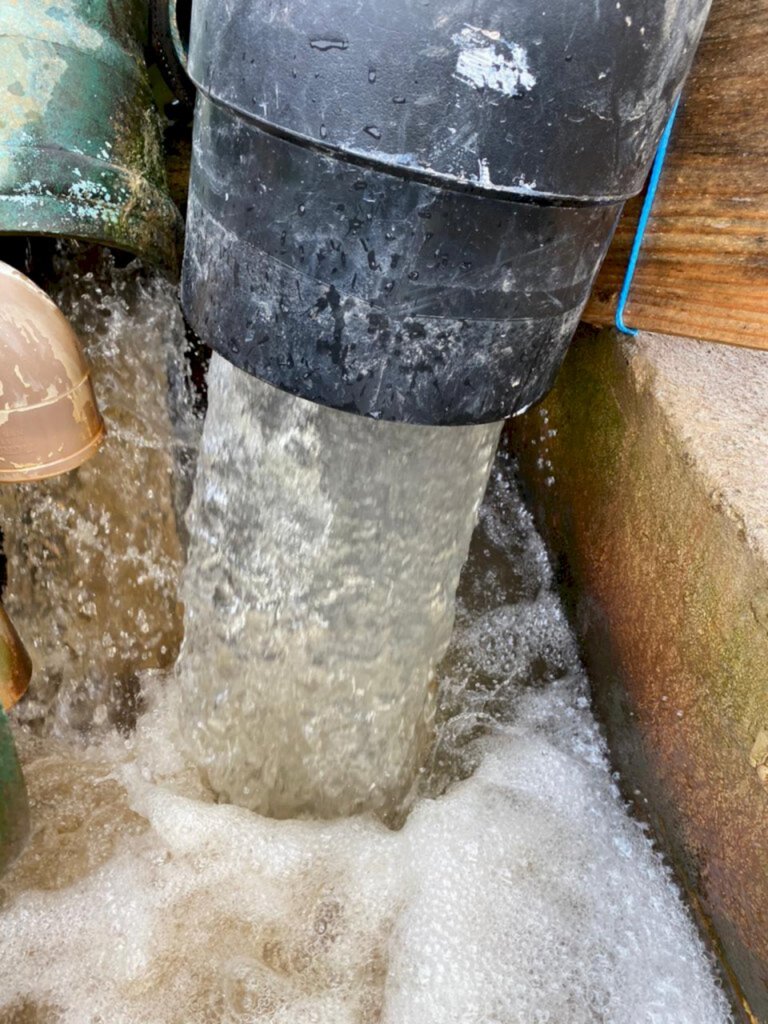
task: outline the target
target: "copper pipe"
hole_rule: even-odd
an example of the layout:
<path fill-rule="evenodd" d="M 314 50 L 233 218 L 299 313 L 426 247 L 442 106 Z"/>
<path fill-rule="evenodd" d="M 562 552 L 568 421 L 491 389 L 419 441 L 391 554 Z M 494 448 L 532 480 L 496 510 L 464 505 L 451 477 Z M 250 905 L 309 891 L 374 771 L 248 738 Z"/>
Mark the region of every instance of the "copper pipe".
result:
<path fill-rule="evenodd" d="M 95 453 L 104 438 L 104 425 L 96 404 L 87 363 L 74 330 L 52 300 L 26 277 L 8 265 L 0 263 L 0 483 L 37 480 L 75 468 Z"/>

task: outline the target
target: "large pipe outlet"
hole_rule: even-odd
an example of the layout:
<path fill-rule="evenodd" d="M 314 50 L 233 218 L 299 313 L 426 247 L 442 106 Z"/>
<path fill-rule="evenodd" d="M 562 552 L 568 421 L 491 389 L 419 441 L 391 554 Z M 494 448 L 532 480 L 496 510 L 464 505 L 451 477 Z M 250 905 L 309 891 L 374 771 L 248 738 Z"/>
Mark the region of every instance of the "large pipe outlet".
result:
<path fill-rule="evenodd" d="M 515 415 L 542 397 L 551 384 L 572 336 L 625 200 L 641 189 L 664 125 L 689 69 L 709 8 L 709 0 L 446 0 L 435 2 L 360 0 L 229 0 L 224 17 L 218 0 L 194 0 L 189 71 L 199 90 L 182 295 L 185 312 L 198 334 L 237 366 L 294 394 L 333 407 L 379 418 L 429 424 L 477 423 Z"/>

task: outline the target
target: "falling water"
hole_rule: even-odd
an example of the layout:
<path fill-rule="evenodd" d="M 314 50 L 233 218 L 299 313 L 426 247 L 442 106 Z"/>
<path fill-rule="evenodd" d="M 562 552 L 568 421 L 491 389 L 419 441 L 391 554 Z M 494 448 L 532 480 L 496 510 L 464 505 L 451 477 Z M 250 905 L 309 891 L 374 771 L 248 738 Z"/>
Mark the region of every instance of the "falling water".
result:
<path fill-rule="evenodd" d="M 214 355 L 209 376 L 209 402 L 189 522 L 191 545 L 184 577 L 185 639 L 178 670 L 184 697 L 183 729 L 213 789 L 223 798 L 274 817 L 339 816 L 369 809 L 392 821 L 407 807 L 429 739 L 434 670 L 449 642 L 454 614 L 454 596 L 499 435 L 500 424 L 457 428 L 431 428 L 376 422 L 308 403 L 261 383 Z"/>
<path fill-rule="evenodd" d="M 461 579 L 454 635 L 438 674 L 437 743 L 422 779 L 422 793 L 399 832 L 364 816 L 330 821 L 278 821 L 212 800 L 178 737 L 178 690 L 152 676 L 145 710 L 130 738 L 104 736 L 85 748 L 15 728 L 33 805 L 30 846 L 0 883 L 0 1020 L 64 1024 L 198 1024 L 640 1024 L 726 1024 L 733 1021 L 707 958 L 673 883 L 642 827 L 627 814 L 612 779 L 575 644 L 554 591 L 551 567 L 515 487 L 511 459 L 500 453 Z"/>
<path fill-rule="evenodd" d="M 434 735 L 410 813 L 399 832 L 385 828 L 369 815 L 329 821 L 278 821 L 214 800 L 178 731 L 197 686 L 227 690 L 244 670 L 208 661 L 191 683 L 142 662 L 142 637 L 153 651 L 161 633 L 143 631 L 137 594 L 173 595 L 179 560 L 152 531 L 170 519 L 150 504 L 160 493 L 166 511 L 179 481 L 179 464 L 194 455 L 195 431 L 167 412 L 141 347 L 161 365 L 184 339 L 173 290 L 134 268 L 71 280 L 72 310 L 91 348 L 103 343 L 102 408 L 123 454 L 101 463 L 106 480 L 54 494 L 37 491 L 22 520 L 6 516 L 4 530 L 26 540 L 13 559 L 46 590 L 28 595 L 26 640 L 35 645 L 38 675 L 11 719 L 30 793 L 32 830 L 26 850 L 0 881 L 0 1021 L 44 1024 L 192 1024 L 550 1024 L 725 1024 L 733 1020 L 693 924 L 648 835 L 622 804 L 589 703 L 588 683 L 556 593 L 546 553 L 515 487 L 513 462 L 504 450 L 498 455 L 461 577 L 454 632 L 436 675 Z M 336 458 L 347 497 L 366 477 L 381 485 L 385 456 L 369 457 L 362 440 L 346 460 L 326 444 L 341 428 L 299 402 L 282 422 L 276 414 L 283 397 L 266 389 L 246 402 L 237 384 L 228 394 L 235 441 L 259 401 L 265 424 L 250 448 L 261 456 L 260 492 L 242 493 L 240 509 L 226 511 L 234 528 L 244 531 L 253 516 L 290 540 L 300 526 L 288 496 L 273 515 L 268 509 L 281 486 L 320 516 L 323 478 Z M 438 549 L 456 486 L 482 489 L 483 465 L 496 438 L 476 439 L 476 464 L 466 453 L 430 443 L 431 432 L 387 427 L 389 460 L 401 459 L 402 473 L 379 492 L 377 515 L 408 521 L 421 501 L 432 521 L 413 523 L 423 543 Z M 270 607 L 265 589 L 253 607 L 235 591 L 250 571 L 254 550 L 241 540 L 218 552 L 209 514 L 224 497 L 215 461 L 256 473 L 245 451 L 229 452 L 218 429 L 208 434 L 193 518 L 202 524 L 193 546 L 213 559 L 199 595 L 228 558 L 233 575 L 221 593 L 244 622 L 273 620 L 289 642 L 293 622 L 310 622 L 314 644 L 329 616 L 303 617 L 313 592 L 301 587 L 318 549 L 306 549 L 282 605 Z M 93 729 L 119 675 L 128 665 L 142 696 L 135 729 Z M 430 606 L 421 629 L 446 636 L 455 567 L 419 564 Z M 401 630 L 415 644 L 413 623 L 398 621 L 382 593 L 368 663 Z M 402 582 L 409 545 L 395 529 L 400 547 L 381 551 L 372 591 L 387 572 Z M 443 457 L 446 480 L 412 492 L 404 475 L 412 459 L 431 469 Z M 219 607 L 208 624 L 217 656 L 224 651 Z M 424 701 L 430 658 L 416 645 L 423 670 L 414 702 Z M 147 603 L 152 624 L 172 605 L 170 596 Z M 467 544 L 462 524 L 449 539 L 458 562 Z M 98 596 L 80 621 L 83 578 Z M 281 557 L 275 548 L 257 581 L 269 580 Z M 316 596 L 319 610 L 340 608 L 331 591 Z M 329 547 L 337 536 L 332 520 L 321 533 Z M 62 714 L 77 690 L 79 714 Z M 215 370 L 215 389 L 235 372 Z M 364 538 L 366 505 L 353 536 Z M 100 651 L 97 626 L 113 640 Z M 289 468 L 287 482 L 276 476 L 281 460 Z M 407 445 L 419 432 L 426 451 Z M 53 636 L 45 629 L 58 608 Z"/>

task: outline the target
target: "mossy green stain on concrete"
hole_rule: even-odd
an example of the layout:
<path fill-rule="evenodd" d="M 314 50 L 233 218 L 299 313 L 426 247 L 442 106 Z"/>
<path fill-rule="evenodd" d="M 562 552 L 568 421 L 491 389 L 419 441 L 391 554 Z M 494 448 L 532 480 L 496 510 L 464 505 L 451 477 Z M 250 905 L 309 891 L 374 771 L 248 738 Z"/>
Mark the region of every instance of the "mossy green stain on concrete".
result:
<path fill-rule="evenodd" d="M 737 992 L 757 1020 L 768 1021 L 768 794 L 748 756 L 757 734 L 768 725 L 768 630 L 760 620 L 760 595 L 766 592 L 768 565 L 694 465 L 684 438 L 671 422 L 654 386 L 653 366 L 635 355 L 638 349 L 608 333 L 583 331 L 569 354 L 555 388 L 542 405 L 511 426 L 540 523 L 570 585 L 569 604 L 594 682 L 595 700 L 605 722 L 614 755 L 630 790 L 637 786 L 649 800 L 649 813 L 681 873 L 690 896 L 711 924 Z"/>
<path fill-rule="evenodd" d="M 72 235 L 136 252 L 148 260 L 176 270 L 182 222 L 167 192 L 159 125 L 141 52 L 140 37 L 146 14 L 146 0 L 69 0 L 67 4 L 23 3 L 19 0 L 0 0 L 0 233 Z"/>
<path fill-rule="evenodd" d="M 0 708 L 0 874 L 19 853 L 27 836 L 29 825 L 27 793 L 7 718 Z"/>

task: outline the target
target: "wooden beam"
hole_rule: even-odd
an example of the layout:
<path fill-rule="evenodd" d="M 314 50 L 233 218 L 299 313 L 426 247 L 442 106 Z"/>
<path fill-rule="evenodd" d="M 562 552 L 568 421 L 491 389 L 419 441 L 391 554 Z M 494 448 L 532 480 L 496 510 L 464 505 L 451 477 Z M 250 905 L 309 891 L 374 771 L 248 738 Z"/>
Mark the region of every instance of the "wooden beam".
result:
<path fill-rule="evenodd" d="M 625 323 L 646 330 L 768 349 L 768 44 L 768 3 L 764 0 L 715 0 L 684 94 L 625 314 Z M 612 323 L 640 207 L 639 198 L 628 203 L 586 309 L 583 319 L 599 325 Z"/>

